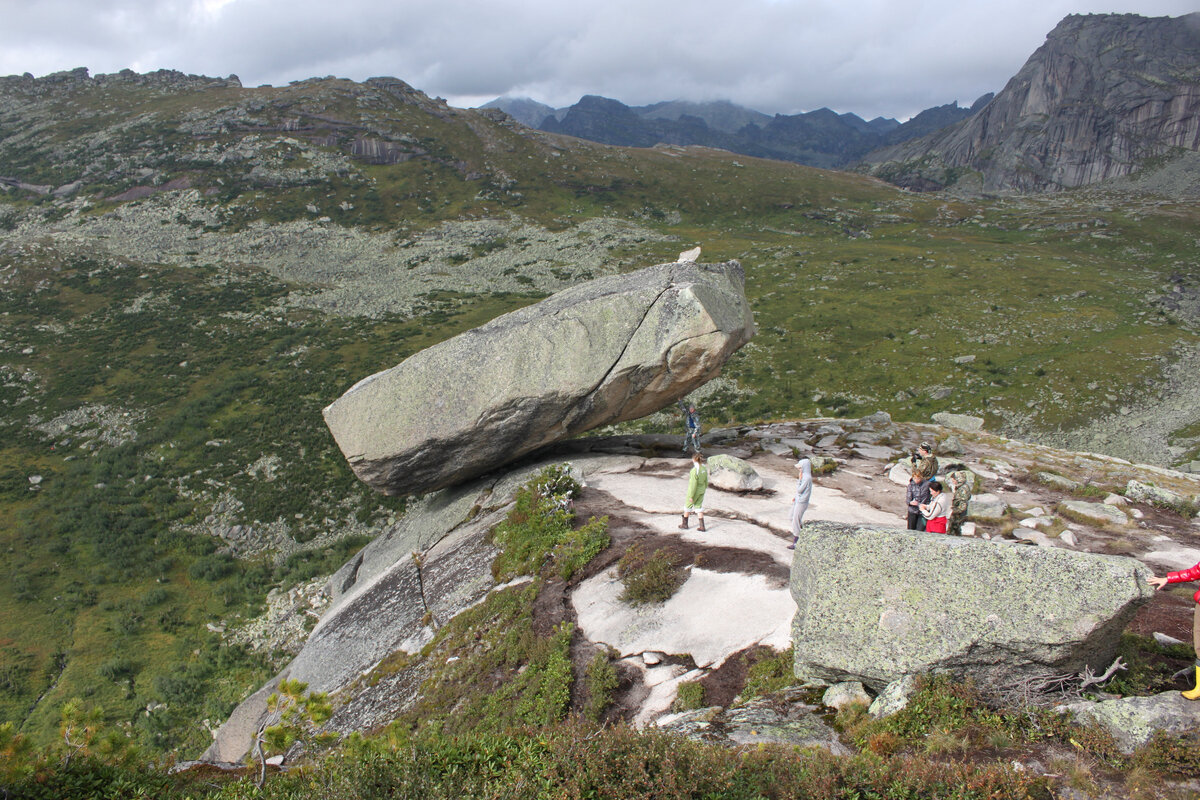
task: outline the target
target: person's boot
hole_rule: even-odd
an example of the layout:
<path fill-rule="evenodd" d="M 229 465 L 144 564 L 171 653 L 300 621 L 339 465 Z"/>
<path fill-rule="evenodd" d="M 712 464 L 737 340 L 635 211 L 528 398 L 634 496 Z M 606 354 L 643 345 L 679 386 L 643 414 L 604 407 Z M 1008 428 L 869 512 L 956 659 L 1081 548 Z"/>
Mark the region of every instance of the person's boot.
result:
<path fill-rule="evenodd" d="M 699 520 L 698 530 L 702 532 L 707 530 L 706 529 L 702 516 Z"/>
<path fill-rule="evenodd" d="M 1181 692 L 1181 694 L 1185 699 L 1192 700 L 1200 700 L 1200 663 L 1195 667 L 1196 675 L 1196 685 L 1193 689 Z"/>
<path fill-rule="evenodd" d="M 689 525 L 688 524 L 688 517 L 685 515 L 683 515 L 681 524 L 678 527 L 681 529 L 688 529 Z"/>

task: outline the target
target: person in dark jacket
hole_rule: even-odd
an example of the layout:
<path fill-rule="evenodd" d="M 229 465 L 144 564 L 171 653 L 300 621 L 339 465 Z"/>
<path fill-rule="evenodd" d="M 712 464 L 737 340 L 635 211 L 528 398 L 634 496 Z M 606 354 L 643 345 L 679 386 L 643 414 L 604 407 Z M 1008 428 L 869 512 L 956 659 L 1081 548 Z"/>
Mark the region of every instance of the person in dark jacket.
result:
<path fill-rule="evenodd" d="M 919 469 L 914 469 L 906 489 L 907 517 L 907 530 L 925 531 L 926 521 L 920 510 L 919 506 L 931 502 L 929 485 L 931 478 L 926 477 Z"/>

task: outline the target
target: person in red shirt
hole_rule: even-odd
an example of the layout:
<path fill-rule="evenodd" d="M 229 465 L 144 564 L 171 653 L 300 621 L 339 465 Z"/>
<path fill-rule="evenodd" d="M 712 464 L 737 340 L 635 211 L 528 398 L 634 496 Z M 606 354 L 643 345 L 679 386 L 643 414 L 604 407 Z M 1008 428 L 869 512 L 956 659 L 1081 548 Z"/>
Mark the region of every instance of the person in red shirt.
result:
<path fill-rule="evenodd" d="M 1196 684 L 1194 688 L 1181 693 L 1186 699 L 1193 700 L 1200 699 L 1200 589 L 1193 595 L 1196 603 L 1193 626 L 1193 645 L 1197 656 L 1196 667 Z M 1195 581 L 1200 580 L 1200 563 L 1188 569 L 1169 573 L 1164 577 L 1152 577 L 1147 581 L 1157 589 L 1161 589 L 1168 584 Z"/>

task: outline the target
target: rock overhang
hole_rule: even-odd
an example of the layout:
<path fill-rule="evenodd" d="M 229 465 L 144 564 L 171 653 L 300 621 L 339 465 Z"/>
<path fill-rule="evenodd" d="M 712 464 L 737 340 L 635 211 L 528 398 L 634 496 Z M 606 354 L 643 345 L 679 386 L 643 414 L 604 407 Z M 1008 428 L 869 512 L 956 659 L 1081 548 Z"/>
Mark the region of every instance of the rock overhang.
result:
<path fill-rule="evenodd" d="M 744 272 L 736 260 L 719 264 L 672 263 L 591 281 L 556 294 L 535 305 L 520 309 L 411 356 L 395 367 L 360 380 L 324 411 L 325 421 L 358 478 L 386 494 L 418 494 L 449 486 L 487 473 L 541 447 L 603 425 L 639 418 L 665 407 L 720 374 L 724 362 L 755 334 L 754 322 L 744 290 Z"/>

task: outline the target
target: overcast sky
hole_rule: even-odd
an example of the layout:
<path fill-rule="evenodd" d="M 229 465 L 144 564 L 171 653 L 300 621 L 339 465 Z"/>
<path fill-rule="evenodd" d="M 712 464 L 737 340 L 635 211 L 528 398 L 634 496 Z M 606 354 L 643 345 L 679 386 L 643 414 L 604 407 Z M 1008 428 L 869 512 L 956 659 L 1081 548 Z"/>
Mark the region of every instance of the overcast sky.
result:
<path fill-rule="evenodd" d="M 904 119 L 926 107 L 957 100 L 965 105 L 987 91 L 999 91 L 1062 17 L 1070 13 L 1133 12 L 1148 16 L 1176 16 L 1200 10 L 1198 0 L 635 0 L 0 0 L 0 76 L 28 72 L 38 76 L 83 65 L 94 74 L 129 68 L 141 72 L 164 68 L 214 76 L 238 75 L 247 87 L 331 75 L 359 80 L 378 75 L 395 76 L 456 106 L 473 107 L 501 95 L 526 96 L 557 107 L 573 104 L 584 94 L 601 94 L 635 106 L 671 99 L 726 99 L 768 113 L 796 113 L 826 106 L 839 111 Z"/>

